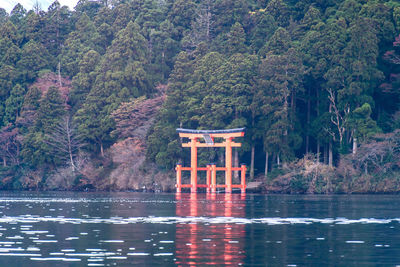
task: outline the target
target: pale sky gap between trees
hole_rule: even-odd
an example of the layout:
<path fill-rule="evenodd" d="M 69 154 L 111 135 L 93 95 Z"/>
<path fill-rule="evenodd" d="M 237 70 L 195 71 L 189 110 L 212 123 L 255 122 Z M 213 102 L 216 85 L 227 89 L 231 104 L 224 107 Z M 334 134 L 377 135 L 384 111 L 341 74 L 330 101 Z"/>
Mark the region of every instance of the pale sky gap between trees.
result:
<path fill-rule="evenodd" d="M 53 0 L 0 0 L 0 7 L 5 9 L 9 14 L 13 8 L 19 3 L 23 5 L 23 7 L 27 10 L 31 10 L 34 4 L 38 1 L 42 9 L 42 10 L 47 11 L 47 8 L 55 1 Z M 58 0 L 61 5 L 63 6 L 63 5 L 67 6 L 72 10 L 76 5 L 78 1 L 79 0 Z"/>

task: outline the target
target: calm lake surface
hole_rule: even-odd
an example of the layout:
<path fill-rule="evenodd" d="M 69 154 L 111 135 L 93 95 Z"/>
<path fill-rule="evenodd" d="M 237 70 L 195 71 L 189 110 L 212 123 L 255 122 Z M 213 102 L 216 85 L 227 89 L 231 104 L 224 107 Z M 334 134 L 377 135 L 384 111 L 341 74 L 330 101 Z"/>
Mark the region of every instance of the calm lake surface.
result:
<path fill-rule="evenodd" d="M 192 266 L 196 265 L 245 266 L 400 266 L 400 197 L 395 195 L 327 196 L 234 194 L 230 195 L 186 194 L 112 193 L 82 193 L 54 192 L 48 193 L 0 192 L 0 266 Z"/>

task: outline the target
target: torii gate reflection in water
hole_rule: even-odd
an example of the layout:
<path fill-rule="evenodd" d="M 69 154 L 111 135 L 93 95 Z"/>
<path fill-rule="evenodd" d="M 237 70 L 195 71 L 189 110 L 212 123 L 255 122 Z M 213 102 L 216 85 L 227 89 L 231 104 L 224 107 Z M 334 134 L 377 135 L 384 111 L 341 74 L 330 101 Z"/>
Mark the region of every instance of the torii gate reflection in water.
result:
<path fill-rule="evenodd" d="M 245 177 L 246 167 L 243 163 L 240 167 L 232 167 L 232 147 L 241 147 L 241 143 L 236 143 L 231 140 L 237 137 L 243 137 L 245 128 L 241 128 L 224 130 L 195 130 L 178 128 L 177 131 L 181 138 L 189 138 L 190 142 L 186 143 L 182 143 L 182 147 L 191 147 L 191 167 L 182 167 L 181 164 L 177 164 L 176 170 L 177 174 L 177 184 L 176 182 L 177 193 L 180 193 L 182 188 L 190 188 L 192 193 L 196 193 L 198 188 L 206 188 L 207 192 L 215 193 L 217 188 L 225 188 L 225 193 L 231 193 L 233 188 L 240 188 L 242 193 L 245 193 L 246 189 Z M 225 147 L 225 167 L 218 167 L 214 164 L 210 164 L 205 167 L 197 167 L 197 147 Z M 225 171 L 225 184 L 223 185 L 217 184 L 216 179 L 216 171 Z M 206 180 L 206 184 L 198 184 L 197 175 L 197 171 L 207 171 Z M 241 184 L 232 184 L 232 171 L 241 171 Z M 191 175 L 190 184 L 182 184 L 182 171 L 190 171 Z M 214 143 L 214 138 L 223 138 L 225 142 L 219 143 Z M 204 139 L 204 143 L 200 143 L 199 139 Z"/>

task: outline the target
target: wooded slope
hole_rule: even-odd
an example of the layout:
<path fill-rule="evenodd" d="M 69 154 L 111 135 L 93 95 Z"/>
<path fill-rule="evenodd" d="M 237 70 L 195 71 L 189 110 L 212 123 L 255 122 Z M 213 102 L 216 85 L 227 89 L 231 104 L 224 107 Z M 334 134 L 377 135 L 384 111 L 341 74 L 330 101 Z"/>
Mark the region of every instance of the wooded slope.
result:
<path fill-rule="evenodd" d="M 362 0 L 297 1 L 287 0 L 205 0 L 199 1 L 175 0 L 81 0 L 73 11 L 55 1 L 46 12 L 37 7 L 27 12 L 19 3 L 10 14 L 0 8 L 0 148 L 2 188 L 52 188 L 56 188 L 54 174 L 61 171 L 71 180 L 60 188 L 104 187 L 104 180 L 122 163 L 114 161 L 112 155 L 121 144 L 133 139 L 141 141 L 142 156 L 147 160 L 140 166 L 151 166 L 152 171 L 163 172 L 172 170 L 177 161 L 187 164 L 189 153 L 181 148 L 175 128 L 218 129 L 243 127 L 247 129 L 243 147 L 235 152 L 235 158 L 250 166 L 250 178 L 267 175 L 273 184 L 274 178 L 287 172 L 288 165 L 294 167 L 304 156 L 313 162 L 335 167 L 335 177 L 367 177 L 392 177 L 400 168 L 399 136 L 400 118 L 399 106 L 400 66 L 400 4 L 396 1 Z M 199 154 L 200 164 L 224 161 L 220 150 L 206 149 Z M 327 181 L 323 186 L 323 192 L 352 191 Z M 299 177 L 298 191 L 308 191 L 313 180 L 303 183 Z M 87 165 L 97 174 L 88 178 Z"/>

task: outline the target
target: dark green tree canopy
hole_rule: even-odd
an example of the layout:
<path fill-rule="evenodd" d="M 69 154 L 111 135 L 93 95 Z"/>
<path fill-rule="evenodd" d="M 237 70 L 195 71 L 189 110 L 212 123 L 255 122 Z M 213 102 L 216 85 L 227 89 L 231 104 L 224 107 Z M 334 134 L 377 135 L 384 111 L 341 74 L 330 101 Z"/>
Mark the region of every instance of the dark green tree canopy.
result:
<path fill-rule="evenodd" d="M 55 136 L 54 131 L 67 118 L 86 145 L 78 147 L 87 157 L 100 165 L 107 162 L 109 171 L 116 166 L 107 155 L 108 148 L 133 136 L 129 132 L 142 127 L 149 132 L 140 134 L 147 157 L 147 163 L 172 171 L 175 163 L 188 161 L 188 155 L 182 149 L 175 128 L 216 129 L 246 127 L 247 131 L 241 148 L 234 151 L 250 168 L 251 178 L 283 166 L 314 153 L 317 160 L 333 166 L 350 157 L 356 160 L 357 148 L 368 149 L 380 133 L 393 137 L 400 126 L 400 4 L 396 1 L 362 0 L 297 1 L 291 0 L 162 0 L 80 0 L 74 11 L 55 0 L 45 12 L 36 5 L 32 10 L 25 10 L 21 4 L 16 5 L 10 14 L 0 7 L 0 133 L 12 133 L 17 143 L 15 160 L 6 159 L 6 164 L 21 164 L 28 167 L 15 169 L 26 170 L 38 169 L 52 171 L 63 166 L 46 138 Z M 223 153 L 216 148 L 199 153 L 200 163 L 209 161 L 224 162 Z M 144 113 L 132 116 L 133 111 Z M 130 123 L 130 115 L 137 120 Z M 150 109 L 150 103 L 157 104 Z"/>

